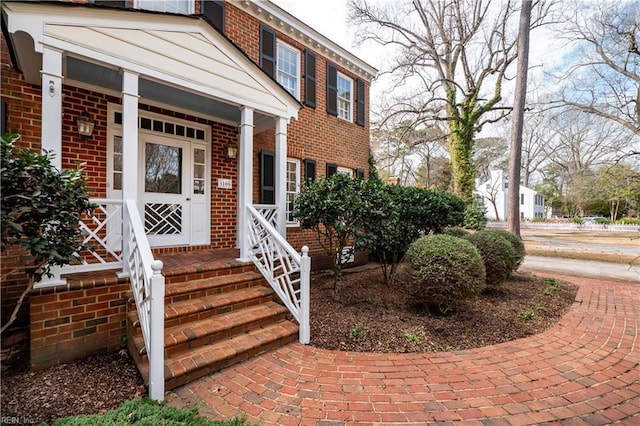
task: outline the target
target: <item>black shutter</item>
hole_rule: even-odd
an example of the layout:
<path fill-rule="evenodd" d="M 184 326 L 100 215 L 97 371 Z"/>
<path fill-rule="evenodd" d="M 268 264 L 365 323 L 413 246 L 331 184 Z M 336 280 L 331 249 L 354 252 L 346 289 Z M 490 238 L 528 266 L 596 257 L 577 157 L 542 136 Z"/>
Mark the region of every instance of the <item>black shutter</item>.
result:
<path fill-rule="evenodd" d="M 327 179 L 337 173 L 337 164 L 333 163 L 327 163 L 326 166 L 326 177 Z"/>
<path fill-rule="evenodd" d="M 124 8 L 128 8 L 128 5 L 129 1 L 127 0 L 93 0 L 92 3 L 99 5 L 114 7 Z"/>
<path fill-rule="evenodd" d="M 275 158 L 273 152 L 260 151 L 260 204 L 275 204 Z"/>
<path fill-rule="evenodd" d="M 327 113 L 337 116 L 337 66 L 327 61 L 327 82 L 326 105 Z"/>
<path fill-rule="evenodd" d="M 316 56 L 308 50 L 305 50 L 305 74 L 304 78 L 305 82 L 305 105 L 315 108 L 316 106 Z"/>
<path fill-rule="evenodd" d="M 4 101 L 0 101 L 0 135 L 4 135 L 7 133 L 6 122 L 6 102 Z"/>
<path fill-rule="evenodd" d="M 359 178 L 364 179 L 365 177 L 365 173 L 364 169 L 360 168 L 356 168 L 355 170 L 355 174 L 356 178 Z"/>
<path fill-rule="evenodd" d="M 365 82 L 361 79 L 357 79 L 356 82 L 357 87 L 356 92 L 357 101 L 356 106 L 356 123 L 361 126 L 365 127 Z"/>
<path fill-rule="evenodd" d="M 260 66 L 267 74 L 273 78 L 275 78 L 276 54 L 276 36 L 273 30 L 264 26 L 260 26 Z"/>
<path fill-rule="evenodd" d="M 201 12 L 213 25 L 217 29 L 222 33 L 224 33 L 225 27 L 225 7 L 224 3 L 220 1 L 210 0 L 205 0 L 201 2 Z"/>
<path fill-rule="evenodd" d="M 305 172 L 304 177 L 304 182 L 311 180 L 311 181 L 315 181 L 316 177 L 316 160 L 306 159 L 304 161 Z"/>

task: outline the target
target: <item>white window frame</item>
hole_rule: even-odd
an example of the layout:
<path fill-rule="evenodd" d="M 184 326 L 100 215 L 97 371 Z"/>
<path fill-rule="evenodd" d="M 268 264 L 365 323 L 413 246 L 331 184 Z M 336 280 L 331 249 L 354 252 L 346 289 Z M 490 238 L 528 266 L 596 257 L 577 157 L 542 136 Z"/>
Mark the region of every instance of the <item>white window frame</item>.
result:
<path fill-rule="evenodd" d="M 195 13 L 195 0 L 134 0 L 134 8 L 137 9 L 147 10 L 160 12 L 169 13 L 183 14 L 190 15 Z M 178 6 L 182 3 L 186 3 L 187 7 L 186 11 L 181 11 Z M 176 8 L 172 10 L 167 10 L 167 5 L 172 5 L 176 5 Z"/>
<path fill-rule="evenodd" d="M 341 119 L 345 120 L 349 122 L 353 122 L 353 90 L 354 84 L 353 79 L 339 72 L 337 74 L 336 89 L 337 87 L 337 100 L 336 104 L 337 110 L 337 116 Z M 341 92 L 341 79 L 349 84 L 349 97 L 340 96 Z M 341 108 L 341 101 L 349 103 L 348 104 L 347 108 Z"/>
<path fill-rule="evenodd" d="M 354 170 L 350 168 L 338 166 L 337 169 L 337 173 L 344 174 L 349 176 L 353 178 L 354 176 Z"/>
<path fill-rule="evenodd" d="M 299 226 L 299 220 L 291 220 L 289 216 L 291 212 L 290 207 L 290 200 L 293 201 L 297 197 L 300 192 L 300 184 L 301 162 L 300 160 L 291 158 L 287 158 L 286 176 L 285 187 L 286 219 L 286 223 L 287 227 Z M 289 171 L 289 165 L 294 163 L 295 167 L 294 181 L 295 187 L 294 191 L 289 191 L 289 184 L 291 183 Z"/>
<path fill-rule="evenodd" d="M 276 40 L 276 78 L 279 83 L 287 90 L 289 90 L 282 82 L 280 78 L 281 74 L 291 77 L 295 79 L 294 93 L 289 92 L 297 99 L 300 100 L 300 85 L 301 77 L 300 79 L 301 71 L 301 54 L 299 50 L 292 46 L 280 40 Z M 281 62 L 280 53 L 279 55 L 280 48 L 282 48 L 292 52 L 295 56 L 296 69 L 296 73 L 297 74 L 293 75 L 280 69 Z"/>

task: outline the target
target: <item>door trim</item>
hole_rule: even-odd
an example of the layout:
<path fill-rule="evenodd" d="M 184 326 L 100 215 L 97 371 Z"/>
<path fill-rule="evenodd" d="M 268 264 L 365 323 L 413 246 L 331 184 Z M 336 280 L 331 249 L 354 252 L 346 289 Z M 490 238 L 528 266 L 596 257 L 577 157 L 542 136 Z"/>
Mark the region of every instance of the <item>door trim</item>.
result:
<path fill-rule="evenodd" d="M 173 141 L 180 141 L 184 144 L 182 149 L 188 149 L 191 160 L 186 166 L 190 175 L 194 174 L 193 165 L 193 149 L 205 149 L 205 192 L 199 208 L 203 210 L 198 216 L 200 231 L 194 230 L 194 209 L 191 208 L 190 226 L 187 244 L 161 244 L 149 242 L 152 247 L 159 247 L 209 245 L 211 241 L 211 188 L 212 184 L 211 155 L 211 131 L 210 126 L 201 124 L 191 121 L 178 119 L 165 115 L 139 110 L 139 119 L 154 119 L 177 126 L 183 126 L 204 132 L 204 138 L 200 132 L 199 139 L 167 134 L 165 132 L 141 129 L 139 124 L 139 154 L 144 152 L 144 140 L 150 136 L 160 138 L 166 138 Z M 114 137 L 122 135 L 122 125 L 114 122 L 115 113 L 121 113 L 122 109 L 120 104 L 107 103 L 107 167 L 106 190 L 107 198 L 122 199 L 122 189 L 114 189 Z M 140 155 L 138 174 L 139 193 L 141 198 L 137 201 L 140 208 L 144 197 L 144 158 Z M 193 194 L 193 176 L 187 184 L 187 191 Z M 144 210 L 140 209 L 142 215 Z"/>

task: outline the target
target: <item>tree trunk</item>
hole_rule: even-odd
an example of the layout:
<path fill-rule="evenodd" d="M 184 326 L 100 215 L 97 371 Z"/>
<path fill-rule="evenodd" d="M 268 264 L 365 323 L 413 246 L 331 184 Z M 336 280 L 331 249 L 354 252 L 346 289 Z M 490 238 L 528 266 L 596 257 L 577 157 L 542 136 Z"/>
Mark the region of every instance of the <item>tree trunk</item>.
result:
<path fill-rule="evenodd" d="M 451 133 L 449 137 L 449 146 L 454 185 L 454 192 L 462 198 L 467 203 L 471 203 L 475 186 L 475 169 L 473 159 L 473 150 L 474 140 L 471 131 L 464 129 L 463 125 L 457 122 L 451 122 L 450 127 Z"/>
<path fill-rule="evenodd" d="M 511 134 L 511 146 L 509 164 L 508 213 L 508 230 L 520 238 L 520 207 L 519 198 L 522 144 L 524 109 L 526 98 L 528 67 L 529 41 L 532 0 L 522 0 L 518 39 L 518 52 L 516 86 Z"/>

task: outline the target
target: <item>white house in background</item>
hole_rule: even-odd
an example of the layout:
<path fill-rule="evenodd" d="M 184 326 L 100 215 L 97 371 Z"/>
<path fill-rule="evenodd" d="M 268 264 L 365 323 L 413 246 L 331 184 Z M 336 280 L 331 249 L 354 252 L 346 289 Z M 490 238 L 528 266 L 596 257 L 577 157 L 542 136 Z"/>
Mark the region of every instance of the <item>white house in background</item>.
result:
<path fill-rule="evenodd" d="M 507 217 L 508 179 L 501 170 L 492 170 L 488 181 L 478 183 L 476 187 L 476 192 L 481 195 L 485 204 L 487 211 L 487 218 L 490 220 L 505 221 Z M 529 219 L 545 217 L 544 200 L 544 196 L 527 187 L 520 185 L 520 219 Z"/>

